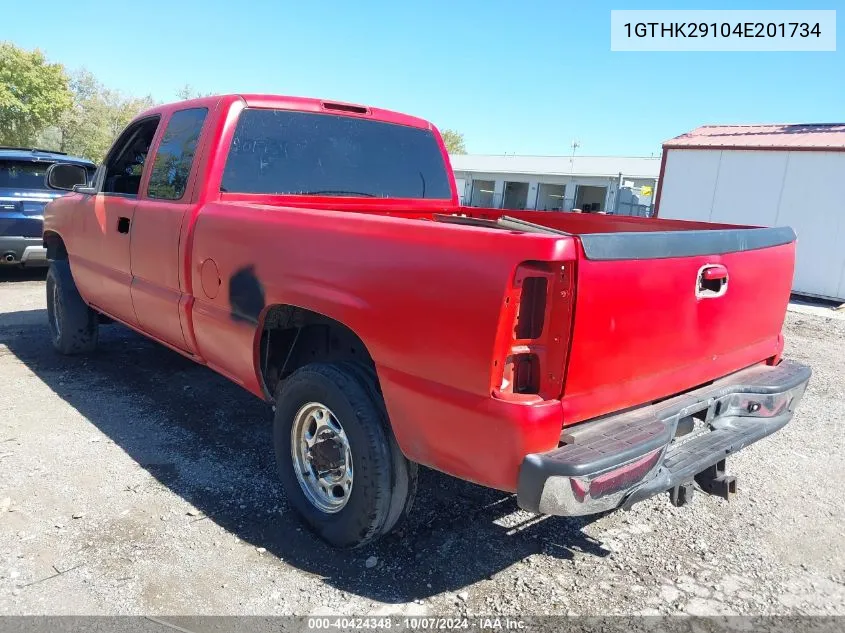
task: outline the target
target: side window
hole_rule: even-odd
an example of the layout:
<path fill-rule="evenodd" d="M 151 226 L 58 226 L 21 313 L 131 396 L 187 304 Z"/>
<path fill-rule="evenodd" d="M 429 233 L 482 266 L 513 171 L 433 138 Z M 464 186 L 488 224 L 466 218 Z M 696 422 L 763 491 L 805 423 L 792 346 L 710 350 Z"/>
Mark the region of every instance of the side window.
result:
<path fill-rule="evenodd" d="M 198 142 L 207 113 L 206 107 L 176 111 L 170 119 L 155 157 L 147 193 L 150 198 L 173 200 L 180 200 L 184 194 Z"/>
<path fill-rule="evenodd" d="M 107 158 L 105 167 L 106 171 L 103 185 L 102 192 L 134 196 L 138 194 L 142 175 L 147 156 L 159 122 L 159 116 L 138 122 L 123 133 Z"/>

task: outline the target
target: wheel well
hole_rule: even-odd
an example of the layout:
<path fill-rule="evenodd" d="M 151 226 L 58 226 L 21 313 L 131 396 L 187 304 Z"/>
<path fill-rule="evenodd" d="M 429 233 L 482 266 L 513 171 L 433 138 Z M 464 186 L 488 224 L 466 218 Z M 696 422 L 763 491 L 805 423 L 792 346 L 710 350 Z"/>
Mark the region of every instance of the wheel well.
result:
<path fill-rule="evenodd" d="M 57 233 L 50 231 L 44 233 L 43 238 L 43 243 L 47 250 L 47 258 L 50 260 L 60 260 L 68 258 L 68 254 L 64 243 L 61 237 Z"/>
<path fill-rule="evenodd" d="M 338 321 L 309 310 L 289 305 L 276 305 L 270 307 L 263 321 L 259 350 L 260 370 L 263 386 L 267 396 L 274 400 L 279 383 L 301 366 L 316 362 L 356 361 L 372 369 L 374 374 L 375 365 L 363 341 L 350 329 Z"/>

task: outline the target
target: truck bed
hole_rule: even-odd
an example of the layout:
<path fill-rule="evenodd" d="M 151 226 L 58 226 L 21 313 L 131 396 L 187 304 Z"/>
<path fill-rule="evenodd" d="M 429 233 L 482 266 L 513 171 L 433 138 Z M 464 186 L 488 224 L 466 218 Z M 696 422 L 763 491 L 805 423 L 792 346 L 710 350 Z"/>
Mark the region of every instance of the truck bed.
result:
<path fill-rule="evenodd" d="M 782 349 L 781 331 L 793 273 L 795 234 L 790 227 L 764 228 L 657 219 L 569 213 L 523 212 L 464 208 L 468 216 L 517 227 L 522 222 L 547 227 L 556 233 L 572 235 L 579 244 L 576 266 L 576 294 L 562 401 L 565 425 L 665 398 L 760 362 L 776 362 Z M 724 271 L 724 287 L 719 293 L 703 291 L 696 286 L 705 269 Z"/>

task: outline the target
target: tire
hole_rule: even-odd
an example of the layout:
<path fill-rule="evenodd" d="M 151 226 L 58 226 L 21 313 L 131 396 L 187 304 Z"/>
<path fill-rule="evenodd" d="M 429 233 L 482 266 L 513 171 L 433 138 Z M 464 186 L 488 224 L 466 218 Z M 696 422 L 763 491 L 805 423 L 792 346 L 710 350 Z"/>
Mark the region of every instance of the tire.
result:
<path fill-rule="evenodd" d="M 81 297 L 77 289 L 67 260 L 53 260 L 50 264 L 46 282 L 48 326 L 52 344 L 58 352 L 69 355 L 90 352 L 96 348 L 98 339 L 98 314 L 88 306 Z"/>
<path fill-rule="evenodd" d="M 391 502 L 391 509 L 384 527 L 382 534 L 387 534 L 391 531 L 400 527 L 411 510 L 417 493 L 418 471 L 418 464 L 404 457 L 392 432 L 388 432 L 390 444 L 396 470 L 394 480 L 396 484 L 393 490 L 393 496 Z M 344 368 L 357 375 L 362 385 L 366 388 L 373 401 L 379 404 L 383 412 L 386 428 L 389 428 L 389 419 L 384 405 L 382 393 L 378 387 L 377 375 L 373 367 L 359 363 L 348 362 L 343 364 Z"/>
<path fill-rule="evenodd" d="M 332 546 L 343 548 L 359 547 L 371 542 L 393 529 L 410 510 L 417 488 L 417 465 L 406 459 L 393 438 L 382 399 L 378 391 L 374 374 L 361 365 L 353 363 L 324 364 L 316 363 L 300 368 L 281 384 L 277 395 L 274 425 L 274 447 L 281 480 L 289 501 L 313 531 Z M 308 492 L 310 482 L 317 483 L 315 461 L 300 470 L 309 475 L 297 476 L 297 458 L 292 450 L 292 435 L 305 413 L 318 405 L 335 420 L 345 440 L 353 471 L 350 490 L 339 501 L 331 494 L 326 502 L 319 493 Z M 326 503 L 343 504 L 338 508 L 320 507 Z"/>

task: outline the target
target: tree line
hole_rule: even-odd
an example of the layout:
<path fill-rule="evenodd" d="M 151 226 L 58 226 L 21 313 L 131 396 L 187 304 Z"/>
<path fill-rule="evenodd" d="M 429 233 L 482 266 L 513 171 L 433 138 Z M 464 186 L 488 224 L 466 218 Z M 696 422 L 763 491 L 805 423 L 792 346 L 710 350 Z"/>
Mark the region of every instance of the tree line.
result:
<path fill-rule="evenodd" d="M 21 147 L 36 147 L 47 150 L 56 150 L 100 162 L 116 137 L 137 114 L 156 104 L 152 96 L 137 97 L 107 88 L 87 69 L 68 71 L 62 64 L 49 62 L 40 50 L 27 51 L 7 42 L 0 42 L 0 146 Z M 466 153 L 463 135 L 456 131 L 447 129 L 442 133 L 448 150 L 452 153 Z M 177 99 L 186 99 L 201 96 L 187 84 L 176 92 Z"/>

